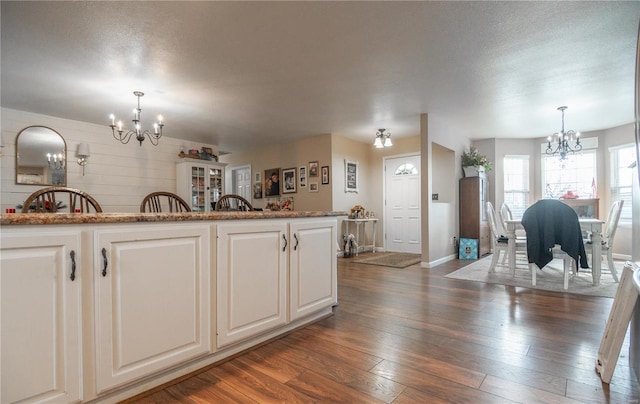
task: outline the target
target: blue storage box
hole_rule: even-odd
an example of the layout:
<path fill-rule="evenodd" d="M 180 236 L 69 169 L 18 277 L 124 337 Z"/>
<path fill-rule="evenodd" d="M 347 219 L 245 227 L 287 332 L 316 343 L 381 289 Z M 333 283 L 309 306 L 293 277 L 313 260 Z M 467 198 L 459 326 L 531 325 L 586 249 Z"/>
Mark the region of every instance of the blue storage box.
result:
<path fill-rule="evenodd" d="M 459 259 L 478 259 L 478 239 L 461 238 L 459 248 Z"/>

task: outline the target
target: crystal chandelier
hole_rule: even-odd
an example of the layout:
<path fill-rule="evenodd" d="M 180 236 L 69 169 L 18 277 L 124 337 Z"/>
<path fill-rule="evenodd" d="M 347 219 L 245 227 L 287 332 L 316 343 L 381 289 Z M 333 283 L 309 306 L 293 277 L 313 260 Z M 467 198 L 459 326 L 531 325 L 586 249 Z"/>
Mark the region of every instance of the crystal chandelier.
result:
<path fill-rule="evenodd" d="M 376 138 L 374 142 L 374 147 L 379 148 L 389 147 L 393 146 L 392 142 L 390 139 L 391 134 L 388 132 L 384 133 L 386 129 L 379 129 L 376 133 Z"/>
<path fill-rule="evenodd" d="M 158 115 L 158 121 L 153 124 L 153 134 L 147 130 L 142 131 L 140 123 L 141 118 L 140 97 L 144 96 L 144 93 L 140 91 L 134 91 L 134 95 L 138 98 L 137 108 L 133 108 L 133 117 L 132 121 L 134 125 L 135 130 L 126 130 L 126 135 L 122 125 L 122 121 L 118 121 L 116 130 L 115 114 L 110 115 L 111 124 L 109 126 L 111 127 L 114 138 L 123 144 L 127 144 L 131 139 L 134 134 L 141 147 L 146 135 L 154 146 L 157 146 L 162 135 L 163 125 L 164 127 L 162 115 Z"/>
<path fill-rule="evenodd" d="M 561 106 L 556 109 L 562 112 L 562 122 L 561 131 L 553 135 L 548 137 L 548 146 L 546 150 L 546 155 L 559 155 L 561 161 L 566 160 L 568 153 L 574 153 L 581 150 L 582 146 L 580 143 L 580 133 L 570 130 L 565 132 L 564 121 L 564 111 L 569 107 L 565 106 Z M 569 141 L 576 141 L 573 146 L 570 145 Z M 552 141 L 556 144 L 555 149 L 552 146 Z"/>
<path fill-rule="evenodd" d="M 46 154 L 48 165 L 49 167 L 53 169 L 58 170 L 63 169 L 65 166 L 65 157 L 63 153 L 58 153 L 50 154 L 52 153 L 48 153 Z"/>

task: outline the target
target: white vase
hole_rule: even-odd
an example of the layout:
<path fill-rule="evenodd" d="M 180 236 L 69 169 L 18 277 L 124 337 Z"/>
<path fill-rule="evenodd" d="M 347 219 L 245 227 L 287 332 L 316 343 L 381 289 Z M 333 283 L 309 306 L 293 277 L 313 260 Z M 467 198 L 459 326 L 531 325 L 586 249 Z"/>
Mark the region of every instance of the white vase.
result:
<path fill-rule="evenodd" d="M 464 177 L 476 177 L 481 175 L 480 173 L 484 174 L 485 170 L 485 166 L 465 166 L 467 167 L 463 167 L 464 175 Z"/>

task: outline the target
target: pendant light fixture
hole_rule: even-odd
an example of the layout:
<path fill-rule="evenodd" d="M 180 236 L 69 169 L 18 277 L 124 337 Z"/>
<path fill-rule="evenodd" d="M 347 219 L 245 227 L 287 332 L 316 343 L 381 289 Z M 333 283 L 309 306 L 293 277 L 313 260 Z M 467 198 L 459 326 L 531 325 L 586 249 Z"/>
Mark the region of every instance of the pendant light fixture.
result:
<path fill-rule="evenodd" d="M 163 118 L 160 114 L 158 117 L 158 121 L 153 124 L 153 134 L 147 130 L 142 131 L 140 123 L 141 118 L 140 97 L 144 96 L 144 93 L 140 91 L 134 91 L 134 94 L 137 98 L 137 108 L 133 108 L 133 117 L 132 121 L 134 125 L 134 130 L 127 130 L 123 129 L 122 121 L 118 121 L 116 130 L 115 114 L 110 115 L 111 122 L 109 126 L 111 127 L 114 138 L 123 144 L 127 144 L 131 139 L 134 134 L 141 147 L 144 140 L 146 135 L 150 141 L 154 146 L 157 146 L 162 135 L 162 131 L 164 126 Z"/>
<path fill-rule="evenodd" d="M 562 120 L 561 131 L 548 137 L 548 146 L 546 150 L 546 155 L 559 155 L 561 161 L 566 160 L 569 153 L 574 153 L 581 150 L 582 146 L 580 143 L 580 133 L 572 130 L 565 131 L 564 120 L 564 111 L 569 107 L 565 106 L 561 106 L 556 109 L 562 112 Z M 555 145 L 555 149 L 552 145 L 552 140 Z M 569 142 L 574 142 L 573 147 Z"/>
<path fill-rule="evenodd" d="M 380 148 L 389 147 L 393 146 L 392 142 L 390 138 L 391 134 L 390 132 L 385 132 L 386 129 L 382 128 L 376 132 L 376 138 L 373 145 L 377 148 Z"/>

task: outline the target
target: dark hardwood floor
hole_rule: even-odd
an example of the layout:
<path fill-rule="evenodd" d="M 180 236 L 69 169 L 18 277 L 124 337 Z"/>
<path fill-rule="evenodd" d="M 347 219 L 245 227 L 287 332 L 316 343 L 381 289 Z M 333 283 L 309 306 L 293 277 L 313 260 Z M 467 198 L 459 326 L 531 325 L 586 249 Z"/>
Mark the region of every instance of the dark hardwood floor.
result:
<path fill-rule="evenodd" d="M 338 259 L 339 305 L 332 316 L 164 389 L 129 401 L 139 403 L 256 403 L 279 402 L 494 403 L 517 402 L 535 403 L 638 403 L 640 398 L 640 390 L 633 371 L 628 366 L 628 335 L 610 385 L 603 384 L 594 370 L 598 347 L 613 299 L 589 297 L 443 278 L 447 274 L 471 262 L 456 260 L 428 270 L 417 265 L 400 269 L 353 263 L 348 259 Z"/>

